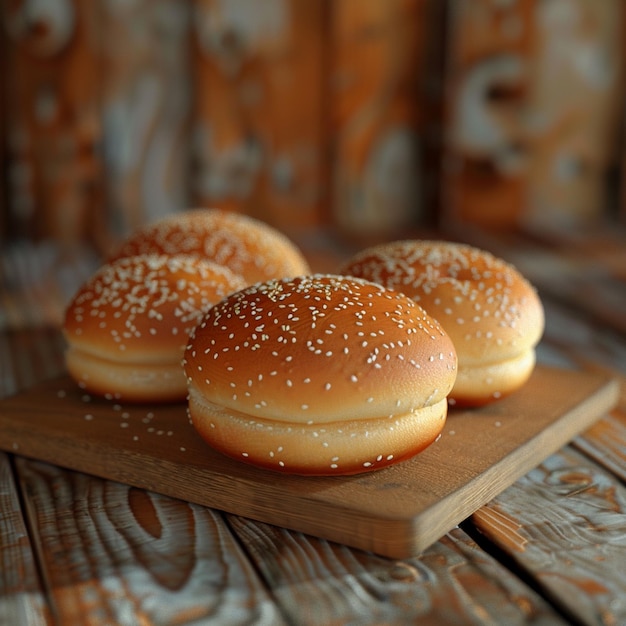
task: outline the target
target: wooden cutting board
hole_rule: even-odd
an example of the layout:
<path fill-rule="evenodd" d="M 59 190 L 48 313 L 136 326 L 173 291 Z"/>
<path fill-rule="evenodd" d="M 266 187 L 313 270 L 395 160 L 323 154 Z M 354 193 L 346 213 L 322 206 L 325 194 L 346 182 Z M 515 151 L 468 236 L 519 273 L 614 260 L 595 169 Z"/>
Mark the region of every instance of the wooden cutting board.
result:
<path fill-rule="evenodd" d="M 120 405 L 83 394 L 68 377 L 48 381 L 0 402 L 0 449 L 254 519 L 314 535 L 395 558 L 404 558 L 420 552 L 615 406 L 618 396 L 618 384 L 606 376 L 538 366 L 524 389 L 499 402 L 477 410 L 451 410 L 441 439 L 412 460 L 372 473 L 348 477 L 305 477 L 284 475 L 247 466 L 211 450 L 189 425 L 185 405 L 155 406 Z"/>

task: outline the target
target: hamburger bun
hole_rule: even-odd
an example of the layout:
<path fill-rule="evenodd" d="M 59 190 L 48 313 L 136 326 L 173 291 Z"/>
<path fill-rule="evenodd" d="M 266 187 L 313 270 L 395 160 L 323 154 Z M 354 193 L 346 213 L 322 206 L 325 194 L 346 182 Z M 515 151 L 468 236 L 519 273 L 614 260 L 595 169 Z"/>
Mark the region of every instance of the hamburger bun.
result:
<path fill-rule="evenodd" d="M 454 343 L 458 358 L 458 373 L 450 398 L 451 402 L 464 406 L 479 406 L 503 397 L 518 389 L 528 380 L 535 366 L 535 349 L 544 331 L 544 310 L 535 289 L 513 266 L 485 251 L 468 245 L 439 241 L 408 240 L 380 244 L 359 252 L 339 269 L 339 273 L 371 280 L 388 288 L 398 290 L 414 300 L 442 325 Z"/>
<path fill-rule="evenodd" d="M 331 275 L 314 275 L 259 283 L 235 293 L 211 308 L 190 336 L 183 362 L 189 389 L 189 415 L 196 430 L 212 447 L 240 461 L 287 473 L 322 475 L 352 474 L 378 469 L 414 456 L 435 441 L 443 427 L 447 413 L 447 397 L 456 377 L 456 356 L 453 344 L 443 329 L 412 300 L 368 281 Z"/>
<path fill-rule="evenodd" d="M 184 401 L 186 397 L 186 382 L 181 363 L 183 353 L 191 331 L 210 307 L 227 295 L 245 286 L 244 280 L 226 268 L 193 257 L 157 255 L 139 255 L 104 264 L 78 291 L 66 309 L 63 330 L 67 345 L 65 359 L 70 376 L 84 389 L 96 395 L 132 402 Z"/>
<path fill-rule="evenodd" d="M 141 229 L 129 237 L 110 255 L 109 260 L 141 254 L 187 254 L 209 260 L 229 268 L 233 272 L 243 277 L 247 284 L 274 278 L 292 277 L 310 272 L 308 263 L 296 245 L 279 231 L 260 221 L 242 214 L 216 209 L 196 209 L 173 214 Z"/>

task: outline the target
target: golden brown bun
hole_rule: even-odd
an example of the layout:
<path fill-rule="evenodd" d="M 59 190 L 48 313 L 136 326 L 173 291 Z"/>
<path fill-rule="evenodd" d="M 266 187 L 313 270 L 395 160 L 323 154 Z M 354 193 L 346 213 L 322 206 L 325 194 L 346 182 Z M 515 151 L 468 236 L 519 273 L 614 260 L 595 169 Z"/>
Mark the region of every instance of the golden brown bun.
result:
<path fill-rule="evenodd" d="M 447 396 L 456 378 L 456 356 L 451 339 L 413 300 L 366 281 L 331 275 L 316 275 L 260 283 L 233 294 L 211 309 L 189 339 L 183 362 L 188 379 L 190 416 L 196 429 L 210 445 L 241 461 L 285 472 L 305 474 L 350 474 L 384 467 L 418 453 L 435 440 L 443 427 L 447 411 Z"/>
<path fill-rule="evenodd" d="M 247 284 L 274 278 L 292 277 L 310 272 L 308 264 L 299 249 L 286 236 L 263 222 L 241 214 L 215 209 L 195 209 L 166 217 L 132 235 L 110 256 L 109 260 L 140 254 L 187 254 L 201 257 L 227 267 L 244 278 Z"/>
<path fill-rule="evenodd" d="M 438 320 L 454 342 L 459 362 L 457 379 L 450 397 L 452 402 L 466 406 L 481 405 L 504 396 L 519 388 L 527 381 L 535 366 L 535 349 L 544 331 L 544 316 L 542 304 L 534 288 L 513 266 L 485 251 L 467 245 L 438 241 L 409 240 L 381 244 L 361 251 L 340 268 L 339 273 L 364 278 L 403 293 L 418 302 L 430 315 Z"/>
<path fill-rule="evenodd" d="M 245 286 L 243 279 L 217 264 L 187 256 L 139 255 L 104 264 L 79 290 L 67 307 L 63 328 L 67 344 L 66 362 L 69 373 L 81 387 L 94 394 L 132 402 L 183 401 L 186 397 L 186 384 L 181 361 L 191 331 L 210 307 L 229 294 Z"/>

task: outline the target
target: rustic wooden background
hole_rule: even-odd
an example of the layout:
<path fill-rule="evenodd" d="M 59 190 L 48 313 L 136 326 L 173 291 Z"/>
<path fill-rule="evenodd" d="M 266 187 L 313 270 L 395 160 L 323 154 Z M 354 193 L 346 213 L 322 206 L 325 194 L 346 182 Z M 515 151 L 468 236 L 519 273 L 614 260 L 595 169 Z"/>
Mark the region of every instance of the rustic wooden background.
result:
<path fill-rule="evenodd" d="M 437 228 L 512 260 L 539 288 L 546 310 L 546 332 L 538 351 L 542 364 L 597 370 L 619 376 L 622 392 L 617 408 L 415 559 L 396 561 L 15 456 L 0 453 L 0 502 L 7 535 L 0 561 L 0 593 L 9 623 L 68 621 L 102 615 L 176 621 L 232 613 L 277 624 L 309 618 L 310 623 L 425 621 L 608 624 L 624 623 L 624 513 L 626 469 L 626 207 L 625 80 L 625 0 L 112 0 L 0 0 L 0 398 L 65 372 L 60 327 L 64 305 L 113 241 L 146 221 L 195 205 L 223 206 L 263 218 L 307 244 L 315 269 L 332 270 L 351 244 Z M 311 232 L 331 233 L 331 238 L 311 241 Z"/>
<path fill-rule="evenodd" d="M 2 3 L 0 127 L 2 131 L 0 190 L 0 240 L 55 240 L 67 248 L 88 244 L 100 252 L 135 227 L 173 211 L 199 205 L 227 207 L 259 217 L 295 236 L 320 227 L 357 240 L 398 236 L 408 228 L 466 222 L 501 229 L 586 228 L 589 223 L 613 218 L 626 223 L 626 192 L 619 173 L 625 169 L 624 98 L 626 5 L 620 0 L 277 0 L 137 0 L 131 3 L 108 0 L 16 0 Z"/>

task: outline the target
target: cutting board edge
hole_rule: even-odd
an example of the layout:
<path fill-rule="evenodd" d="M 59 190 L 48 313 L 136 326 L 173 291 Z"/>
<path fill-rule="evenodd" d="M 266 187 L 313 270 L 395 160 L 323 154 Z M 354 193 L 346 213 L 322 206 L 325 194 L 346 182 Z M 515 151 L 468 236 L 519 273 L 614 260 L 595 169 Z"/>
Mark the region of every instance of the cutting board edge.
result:
<path fill-rule="evenodd" d="M 523 459 L 522 463 L 507 465 L 515 469 L 508 473 L 503 473 L 504 459 L 491 467 L 473 480 L 471 484 L 490 485 L 480 491 L 481 497 L 471 503 L 466 499 L 461 507 L 456 507 L 454 516 L 445 512 L 449 502 L 455 500 L 455 493 L 450 493 L 420 513 L 419 523 L 413 530 L 414 541 L 410 545 L 405 542 L 400 550 L 387 551 L 389 556 L 400 558 L 415 556 L 452 529 L 527 473 L 537 467 L 547 458 L 594 424 L 618 404 L 620 393 L 620 384 L 617 378 L 606 375 L 604 383 L 598 385 L 595 391 L 581 403 L 573 407 L 562 417 L 512 451 L 506 458 L 515 457 Z M 541 440 L 551 441 L 542 454 L 542 460 L 538 464 L 528 452 Z M 434 518 L 448 520 L 440 525 L 448 528 L 432 540 L 433 534 L 422 529 L 432 527 Z M 558 437 L 548 437 L 552 430 L 562 430 Z M 568 429 L 562 428 L 565 423 Z M 590 413 L 590 404 L 593 409 Z"/>

